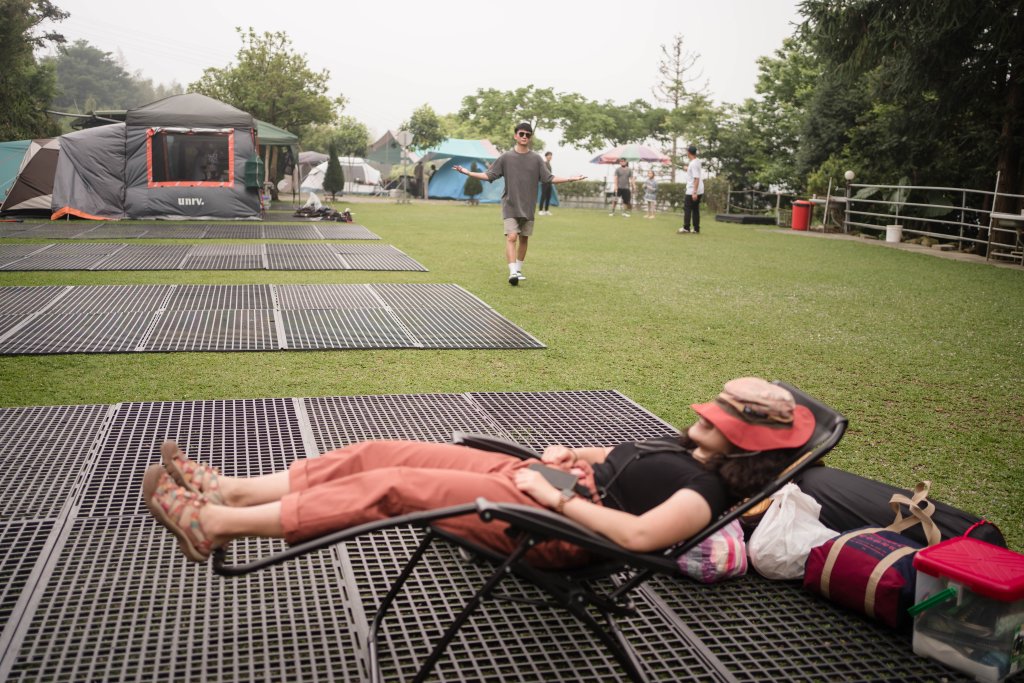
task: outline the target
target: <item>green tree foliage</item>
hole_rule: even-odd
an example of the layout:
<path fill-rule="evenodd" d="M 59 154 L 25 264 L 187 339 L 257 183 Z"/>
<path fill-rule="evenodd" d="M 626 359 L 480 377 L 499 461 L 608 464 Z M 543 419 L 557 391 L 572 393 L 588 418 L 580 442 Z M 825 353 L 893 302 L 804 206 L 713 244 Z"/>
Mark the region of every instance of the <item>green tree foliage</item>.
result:
<path fill-rule="evenodd" d="M 507 150 L 513 146 L 513 130 L 520 121 L 530 123 L 534 130 L 555 128 L 561 120 L 557 106 L 560 97 L 550 88 L 536 88 L 530 85 L 509 91 L 501 91 L 493 88 L 477 90 L 476 94 L 464 97 L 458 114 L 459 118 L 468 123 L 485 138 L 490 140 L 498 149 Z M 532 145 L 535 150 L 544 149 L 541 141 L 535 138 Z"/>
<path fill-rule="evenodd" d="M 577 94 L 561 95 L 555 111 L 558 117 L 556 123 L 561 129 L 563 142 L 591 151 L 624 144 L 643 142 L 649 138 L 664 138 L 664 125 L 669 112 L 665 109 L 652 107 L 647 101 L 638 99 L 624 105 L 619 105 L 609 101 L 603 103 L 589 100 Z"/>
<path fill-rule="evenodd" d="M 576 93 L 555 93 L 551 88 L 536 88 L 531 85 L 513 90 L 479 89 L 475 95 L 464 97 L 457 116 L 443 118 L 444 129 L 453 137 L 477 137 L 490 139 L 499 149 L 509 149 L 513 144 L 513 132 L 516 125 L 524 121 L 531 124 L 535 131 L 561 129 L 563 142 L 592 151 L 611 146 L 636 142 L 659 136 L 666 117 L 666 110 L 653 108 L 650 103 L 638 99 L 622 106 L 609 101 L 603 103 L 590 100 Z M 535 135 L 531 144 L 533 150 L 542 150 L 545 142 Z"/>
<path fill-rule="evenodd" d="M 487 138 L 486 132 L 477 128 L 473 122 L 463 119 L 456 113 L 450 113 L 439 115 L 439 121 L 446 138 L 475 139 L 482 139 Z"/>
<path fill-rule="evenodd" d="M 609 102 L 603 105 L 587 99 L 577 93 L 563 94 L 558 103 L 560 125 L 565 143 L 593 152 L 609 146 L 610 136 L 619 134 L 615 124 L 615 119 L 608 110 L 615 106 Z"/>
<path fill-rule="evenodd" d="M 412 135 L 411 147 L 421 150 L 425 150 L 439 145 L 448 137 L 445 133 L 440 119 L 429 104 L 424 104 L 413 112 L 409 120 L 401 124 L 400 130 L 408 132 Z"/>
<path fill-rule="evenodd" d="M 823 72 L 834 74 L 836 89 L 864 88 L 869 103 L 858 112 L 855 126 L 849 131 L 849 153 L 872 167 L 875 182 L 894 182 L 904 174 L 917 184 L 989 187 L 998 170 L 1001 192 L 1024 193 L 1022 158 L 1024 131 L 1024 11 L 1019 0 L 984 0 L 967 4 L 956 0 L 936 0 L 926 5 L 891 0 L 804 0 L 800 7 L 805 19 L 799 35 L 822 60 Z"/>
<path fill-rule="evenodd" d="M 676 131 L 687 140 L 687 144 L 695 144 L 704 160 L 705 171 L 717 172 L 719 168 L 718 159 L 722 127 L 727 115 L 725 109 L 716 105 L 705 94 L 694 94 L 689 96 L 682 106 L 665 114 L 665 128 L 670 131 Z M 685 167 L 689 160 L 684 149 L 679 149 L 671 156 L 673 167 Z"/>
<path fill-rule="evenodd" d="M 325 192 L 330 192 L 333 201 L 337 194 L 342 193 L 345 185 L 345 178 L 343 169 L 338 159 L 337 150 L 333 143 L 329 147 L 328 153 L 329 157 L 323 183 L 323 188 Z"/>
<path fill-rule="evenodd" d="M 807 174 L 834 153 L 841 153 L 846 143 L 849 117 L 819 117 L 806 115 L 812 101 L 838 108 L 849 94 L 828 89 L 817 58 L 797 39 L 787 38 L 773 56 L 758 58 L 758 75 L 755 87 L 758 97 L 748 99 L 725 116 L 717 151 L 724 173 L 735 187 L 755 189 L 779 188 L 792 191 L 804 187 Z M 843 122 L 829 128 L 835 133 L 830 137 L 817 127 L 826 120 Z"/>
<path fill-rule="evenodd" d="M 337 118 L 336 123 L 329 125 L 314 125 L 307 128 L 300 137 L 304 149 L 326 153 L 332 143 L 342 156 L 350 156 L 361 157 L 365 155 L 370 142 L 370 134 L 366 126 L 353 117 L 342 115 Z"/>
<path fill-rule="evenodd" d="M 62 111 L 85 113 L 103 109 L 128 109 L 159 99 L 151 82 L 131 76 L 113 57 L 110 52 L 105 52 L 83 40 L 79 40 L 60 49 L 57 57 L 46 60 L 53 63 L 57 75 L 58 93 L 53 102 L 53 107 Z"/>
<path fill-rule="evenodd" d="M 472 206 L 478 204 L 476 197 L 483 192 L 482 182 L 477 178 L 468 176 L 464 184 L 463 192 L 469 197 L 469 202 Z M 479 168 L 474 161 L 471 166 L 471 172 L 479 172 Z"/>
<path fill-rule="evenodd" d="M 258 118 L 301 136 L 306 126 L 313 124 L 332 124 L 345 105 L 345 99 L 340 96 L 332 98 L 327 94 L 330 75 L 328 70 L 316 72 L 311 69 L 305 56 L 292 51 L 290 38 L 283 32 L 265 32 L 259 35 L 251 28 L 244 30 L 238 28 L 242 46 L 236 56 L 236 63 L 222 68 L 207 68 L 200 80 L 189 85 L 187 89 L 218 99 L 249 113 Z"/>
<path fill-rule="evenodd" d="M 0 0 L 0 92 L 3 102 L 0 108 L 0 141 L 51 136 L 59 133 L 59 126 L 45 114 L 56 91 L 56 79 L 52 65 L 42 64 L 36 61 L 34 50 L 50 44 L 60 45 L 66 41 L 62 35 L 53 31 L 38 32 L 40 25 L 48 21 L 61 21 L 69 15 L 47 0 Z"/>

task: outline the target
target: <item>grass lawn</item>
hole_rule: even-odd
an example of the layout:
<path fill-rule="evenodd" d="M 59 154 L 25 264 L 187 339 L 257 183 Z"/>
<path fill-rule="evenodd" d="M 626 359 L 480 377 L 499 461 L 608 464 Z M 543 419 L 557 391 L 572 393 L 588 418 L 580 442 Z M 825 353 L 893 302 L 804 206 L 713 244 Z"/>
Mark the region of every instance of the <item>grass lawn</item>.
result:
<path fill-rule="evenodd" d="M 829 464 L 905 487 L 930 478 L 934 497 L 990 518 L 1000 526 L 1013 548 L 1024 551 L 1024 272 L 953 261 L 860 243 L 786 235 L 763 227 L 718 224 L 706 218 L 702 235 L 676 235 L 679 216 L 614 218 L 593 210 L 555 209 L 553 217 L 540 217 L 525 269 L 528 279 L 515 289 L 507 284 L 498 207 L 438 202 L 426 205 L 351 204 L 357 220 L 431 270 L 427 273 L 216 271 L 0 273 L 0 285 L 178 283 L 182 284 L 432 282 L 459 284 L 549 346 L 545 350 L 174 353 L 0 357 L 0 405 L 13 406 L 163 400 L 435 392 L 594 389 L 615 388 L 679 428 L 693 420 L 688 404 L 709 399 L 732 377 L 751 374 L 789 381 L 841 410 L 851 420 L 847 436 L 828 458 Z"/>

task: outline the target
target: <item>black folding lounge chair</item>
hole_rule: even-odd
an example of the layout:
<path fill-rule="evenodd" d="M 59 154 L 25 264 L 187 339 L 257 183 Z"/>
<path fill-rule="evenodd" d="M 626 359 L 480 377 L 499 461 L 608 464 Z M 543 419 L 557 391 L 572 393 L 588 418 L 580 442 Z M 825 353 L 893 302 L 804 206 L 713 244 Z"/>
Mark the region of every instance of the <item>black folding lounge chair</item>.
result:
<path fill-rule="evenodd" d="M 810 408 L 815 418 L 815 430 L 806 446 L 793 450 L 793 463 L 757 494 L 723 514 L 694 537 L 664 552 L 634 553 L 554 512 L 523 505 L 492 502 L 481 498 L 471 503 L 397 517 L 346 529 L 290 547 L 280 553 L 242 565 L 227 565 L 223 548 L 214 552 L 214 572 L 228 577 L 246 574 L 373 532 L 398 526 L 413 526 L 425 529 L 424 537 L 384 597 L 371 624 L 368 645 L 372 681 L 381 680 L 377 659 L 377 639 L 382 623 L 394 601 L 432 543 L 440 537 L 490 560 L 495 568 L 480 587 L 473 593 L 422 663 L 414 681 L 424 681 L 453 639 L 485 598 L 508 599 L 494 591 L 509 572 L 533 584 L 545 592 L 549 599 L 535 604 L 565 608 L 581 622 L 610 650 L 632 681 L 646 680 L 641 664 L 633 659 L 615 619 L 636 614 L 631 594 L 657 573 L 686 579 L 676 559 L 737 518 L 754 509 L 803 470 L 815 464 L 840 441 L 847 425 L 846 417 L 790 385 L 775 382 L 791 391 L 797 402 Z M 519 542 L 515 550 L 506 557 L 431 526 L 435 521 L 466 514 L 478 514 L 484 521 L 504 521 Z M 594 564 L 579 570 L 541 570 L 527 564 L 523 556 L 537 543 L 551 539 L 566 539 L 586 549 L 597 559 Z M 518 444 L 487 435 L 455 433 L 453 442 L 508 454 L 525 459 L 539 457 L 535 452 Z M 595 581 L 614 576 L 614 581 Z M 597 589 L 599 583 L 612 588 Z"/>

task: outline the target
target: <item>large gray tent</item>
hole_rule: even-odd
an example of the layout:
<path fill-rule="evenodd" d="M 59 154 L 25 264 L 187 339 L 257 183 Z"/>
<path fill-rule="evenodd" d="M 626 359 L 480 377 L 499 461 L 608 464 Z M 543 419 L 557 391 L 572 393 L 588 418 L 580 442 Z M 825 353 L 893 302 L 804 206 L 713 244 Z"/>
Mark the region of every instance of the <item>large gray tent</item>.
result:
<path fill-rule="evenodd" d="M 198 93 L 171 96 L 127 112 L 125 123 L 85 129 L 61 137 L 61 151 L 54 178 L 52 218 L 70 215 L 93 219 L 146 218 L 181 219 L 258 219 L 260 215 L 259 185 L 263 177 L 257 166 L 255 121 L 251 115 Z"/>

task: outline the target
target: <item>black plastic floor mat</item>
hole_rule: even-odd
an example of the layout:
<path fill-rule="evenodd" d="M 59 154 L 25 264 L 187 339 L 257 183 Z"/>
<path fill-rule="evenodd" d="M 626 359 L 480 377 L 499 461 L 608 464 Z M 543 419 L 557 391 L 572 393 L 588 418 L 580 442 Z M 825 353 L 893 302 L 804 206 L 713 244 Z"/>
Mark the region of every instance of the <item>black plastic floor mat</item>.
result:
<path fill-rule="evenodd" d="M 110 271 L 119 270 L 320 270 L 427 271 L 424 266 L 391 245 L 372 245 L 329 242 L 320 244 L 171 245 L 56 243 L 45 245 L 0 245 L 0 271 L 73 270 Z"/>
<path fill-rule="evenodd" d="M 317 222 L 301 224 L 273 223 L 192 224 L 110 224 L 74 223 L 68 224 L 24 223 L 5 226 L 0 230 L 0 237 L 25 238 L 114 239 L 138 238 L 159 239 L 283 239 L 306 240 L 380 240 L 378 236 L 363 226 L 355 223 Z"/>
<path fill-rule="evenodd" d="M 129 403 L 112 405 L 11 408 L 0 410 L 0 486 L 10 503 L 0 507 L 0 680 L 64 681 L 219 680 L 367 681 L 369 620 L 391 581 L 422 536 L 418 530 L 393 528 L 246 577 L 225 579 L 184 560 L 174 539 L 145 512 L 139 492 L 145 466 L 159 460 L 159 443 L 173 437 L 193 456 L 232 475 L 253 476 L 281 470 L 296 459 L 367 438 L 408 438 L 444 442 L 454 430 L 523 437 L 537 448 L 558 440 L 577 445 L 602 445 L 671 433 L 672 427 L 615 391 L 576 391 L 400 395 Z M 807 595 L 793 585 L 749 577 L 710 587 L 659 578 L 639 595 L 637 617 L 619 620 L 627 640 L 653 681 L 861 680 L 963 680 L 954 673 L 913 655 L 906 640 Z M 467 623 L 437 666 L 434 679 L 445 681 L 624 681 L 624 674 L 609 653 L 563 610 L 505 601 L 489 602 Z M 409 680 L 434 639 L 485 574 L 444 543 L 433 546 L 385 622 L 378 661 L 384 680 Z M 229 551 L 233 563 L 265 556 L 284 546 L 278 541 L 252 539 L 233 543 Z M 517 598 L 542 598 L 531 586 L 509 576 L 501 590 Z"/>
<path fill-rule="evenodd" d="M 112 353 L 131 352 L 314 350 L 407 348 L 421 349 L 507 348 L 512 349 L 544 348 L 542 343 L 457 285 L 377 284 L 371 285 L 105 285 L 54 287 L 0 287 L 0 354 Z"/>

